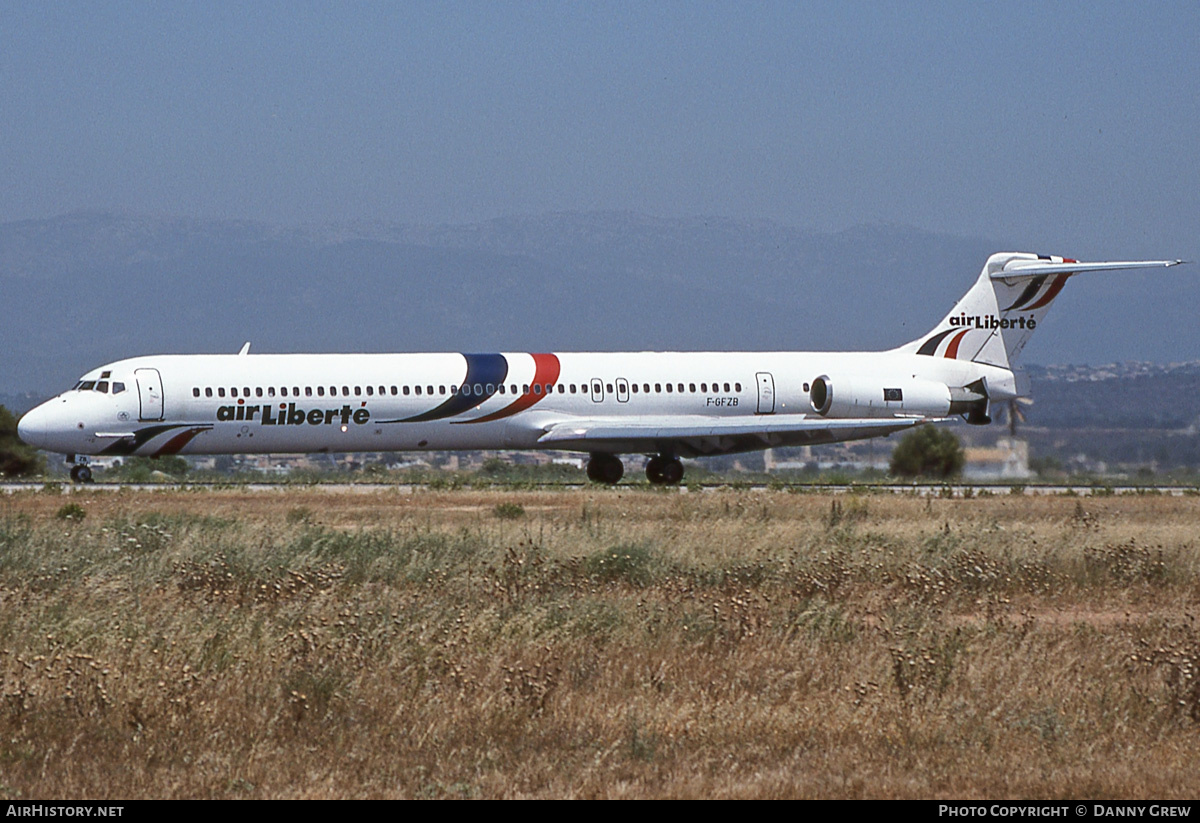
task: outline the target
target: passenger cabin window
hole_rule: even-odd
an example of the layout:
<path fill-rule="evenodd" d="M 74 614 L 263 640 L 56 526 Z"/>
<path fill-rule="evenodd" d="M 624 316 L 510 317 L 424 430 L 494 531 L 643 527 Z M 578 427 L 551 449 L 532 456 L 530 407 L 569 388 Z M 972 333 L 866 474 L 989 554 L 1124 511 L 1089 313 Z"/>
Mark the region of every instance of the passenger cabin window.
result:
<path fill-rule="evenodd" d="M 313 392 L 312 391 L 312 387 L 305 387 L 305 395 L 311 397 Z"/>
<path fill-rule="evenodd" d="M 206 387 L 205 390 L 205 396 L 211 398 L 213 395 L 213 391 L 211 387 Z"/>
<path fill-rule="evenodd" d="M 222 387 L 218 387 L 218 396 L 222 398 L 226 397 L 226 392 L 224 388 Z"/>
<path fill-rule="evenodd" d="M 199 388 L 195 387 L 193 389 L 193 397 L 200 397 L 200 392 Z"/>

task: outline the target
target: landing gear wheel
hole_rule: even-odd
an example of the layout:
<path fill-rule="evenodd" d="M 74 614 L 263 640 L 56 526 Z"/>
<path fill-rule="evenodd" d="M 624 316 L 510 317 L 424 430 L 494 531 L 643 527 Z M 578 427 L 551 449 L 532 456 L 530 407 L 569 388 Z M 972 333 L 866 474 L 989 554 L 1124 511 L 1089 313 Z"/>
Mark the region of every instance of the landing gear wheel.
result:
<path fill-rule="evenodd" d="M 648 460 L 645 466 L 645 471 L 647 478 L 651 484 L 660 485 L 664 483 L 662 472 L 664 461 L 663 456 L 656 456 Z"/>
<path fill-rule="evenodd" d="M 594 482 L 610 485 L 614 485 L 620 481 L 624 472 L 623 464 L 619 458 L 610 454 L 595 454 L 589 460 L 587 466 L 587 474 L 589 479 Z"/>
<path fill-rule="evenodd" d="M 682 480 L 684 476 L 684 468 L 680 460 L 676 458 L 669 458 L 664 461 L 662 472 L 663 483 L 667 485 L 678 485 Z"/>
<path fill-rule="evenodd" d="M 70 471 L 71 480 L 77 483 L 90 483 L 94 481 L 90 467 L 86 465 L 74 465 Z"/>
<path fill-rule="evenodd" d="M 661 485 L 676 485 L 681 482 L 684 474 L 684 469 L 681 462 L 677 458 L 659 455 L 650 459 L 647 463 L 645 469 L 647 477 L 652 484 Z"/>

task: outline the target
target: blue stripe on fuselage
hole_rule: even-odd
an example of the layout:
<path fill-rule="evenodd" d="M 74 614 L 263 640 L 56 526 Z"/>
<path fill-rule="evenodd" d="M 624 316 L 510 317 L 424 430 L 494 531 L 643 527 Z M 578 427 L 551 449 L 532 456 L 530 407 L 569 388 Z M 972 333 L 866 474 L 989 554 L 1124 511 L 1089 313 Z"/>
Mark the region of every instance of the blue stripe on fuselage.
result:
<path fill-rule="evenodd" d="M 467 373 L 458 393 L 452 396 L 435 408 L 421 414 L 404 419 L 399 422 L 423 422 L 451 417 L 461 414 L 479 405 L 496 393 L 499 385 L 506 379 L 508 372 L 508 362 L 502 354 L 462 354 L 467 362 Z M 481 387 L 479 392 L 474 391 L 476 386 Z"/>

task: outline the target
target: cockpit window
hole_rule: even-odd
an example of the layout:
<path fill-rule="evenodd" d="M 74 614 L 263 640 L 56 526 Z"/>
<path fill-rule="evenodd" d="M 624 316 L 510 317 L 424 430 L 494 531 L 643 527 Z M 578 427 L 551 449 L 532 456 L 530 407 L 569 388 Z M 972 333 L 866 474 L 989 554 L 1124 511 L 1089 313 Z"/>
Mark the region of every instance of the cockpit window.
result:
<path fill-rule="evenodd" d="M 89 391 L 93 389 L 95 385 L 96 381 L 84 381 L 80 384 L 79 391 Z"/>
<path fill-rule="evenodd" d="M 115 395 L 124 392 L 126 388 L 124 382 L 118 382 L 114 381 L 112 384 L 112 393 Z"/>
<path fill-rule="evenodd" d="M 109 387 L 108 381 L 101 381 L 96 384 L 95 390 L 102 393 L 108 393 Z"/>

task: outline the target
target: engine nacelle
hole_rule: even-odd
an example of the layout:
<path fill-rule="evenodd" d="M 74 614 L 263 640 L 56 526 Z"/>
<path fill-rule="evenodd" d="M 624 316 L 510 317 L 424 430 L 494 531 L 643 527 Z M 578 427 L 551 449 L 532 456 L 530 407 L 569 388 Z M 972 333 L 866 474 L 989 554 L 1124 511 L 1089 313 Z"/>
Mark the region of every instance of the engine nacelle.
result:
<path fill-rule="evenodd" d="M 952 393 L 949 387 L 939 382 L 914 378 L 902 379 L 855 376 L 840 377 L 835 380 L 822 374 L 811 382 L 809 394 L 812 409 L 820 415 L 836 418 L 858 418 L 885 417 L 897 414 L 942 417 L 961 412 L 952 411 Z"/>

